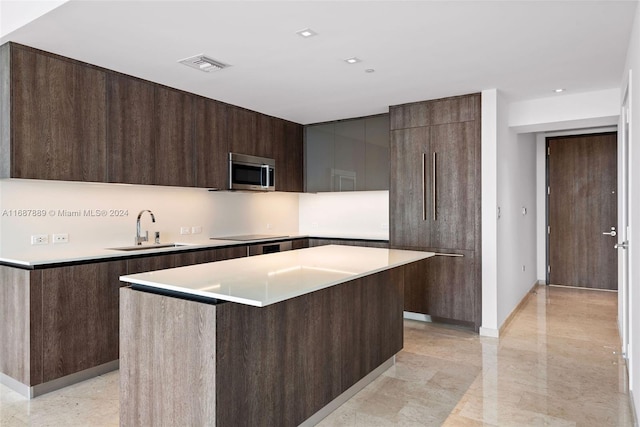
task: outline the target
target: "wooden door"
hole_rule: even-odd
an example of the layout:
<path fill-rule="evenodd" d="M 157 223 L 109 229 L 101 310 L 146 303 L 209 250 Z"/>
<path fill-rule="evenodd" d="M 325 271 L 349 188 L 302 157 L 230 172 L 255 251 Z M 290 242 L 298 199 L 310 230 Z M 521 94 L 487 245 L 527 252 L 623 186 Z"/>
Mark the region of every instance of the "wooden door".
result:
<path fill-rule="evenodd" d="M 407 129 L 391 131 L 390 166 L 390 243 L 395 246 L 414 247 L 424 247 L 429 246 L 430 232 L 430 222 L 427 215 L 429 210 L 427 173 L 429 158 L 429 127 L 418 127 Z"/>
<path fill-rule="evenodd" d="M 548 214 L 549 236 L 548 240 L 549 268 L 549 283 L 570 286 L 606 289 L 617 289 L 617 253 L 614 247 L 617 237 L 602 233 L 610 233 L 613 227 L 617 228 L 617 132 L 598 134 L 548 138 L 548 169 L 549 177 Z"/>
<path fill-rule="evenodd" d="M 477 191 L 476 183 L 480 178 L 476 173 L 476 122 L 465 122 L 430 126 L 430 149 L 428 161 L 428 181 L 429 209 L 426 216 L 431 223 L 430 243 L 426 246 L 444 248 L 474 250 L 475 240 Z"/>

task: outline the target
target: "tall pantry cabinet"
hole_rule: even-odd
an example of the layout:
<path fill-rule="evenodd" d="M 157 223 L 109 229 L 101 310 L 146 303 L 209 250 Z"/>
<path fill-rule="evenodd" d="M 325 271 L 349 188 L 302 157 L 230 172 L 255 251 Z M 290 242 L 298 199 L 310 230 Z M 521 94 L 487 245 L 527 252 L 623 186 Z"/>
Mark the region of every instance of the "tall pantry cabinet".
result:
<path fill-rule="evenodd" d="M 405 280 L 405 311 L 429 315 L 433 318 L 451 321 L 479 329 L 481 321 L 480 163 L 480 93 L 462 96 L 394 106 L 390 108 L 391 156 L 390 177 L 390 247 L 397 248 L 428 250 L 439 254 L 412 271 L 412 280 Z"/>

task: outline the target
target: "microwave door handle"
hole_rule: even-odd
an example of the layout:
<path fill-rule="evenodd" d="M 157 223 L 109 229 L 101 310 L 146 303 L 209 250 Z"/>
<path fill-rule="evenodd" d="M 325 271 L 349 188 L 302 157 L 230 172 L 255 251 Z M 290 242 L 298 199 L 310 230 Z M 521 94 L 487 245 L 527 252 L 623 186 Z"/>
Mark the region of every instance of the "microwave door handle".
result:
<path fill-rule="evenodd" d="M 267 188 L 268 190 L 270 182 L 269 181 L 269 165 L 262 165 L 261 167 L 265 177 L 266 185 L 263 182 L 261 173 L 261 187 L 263 188 Z"/>

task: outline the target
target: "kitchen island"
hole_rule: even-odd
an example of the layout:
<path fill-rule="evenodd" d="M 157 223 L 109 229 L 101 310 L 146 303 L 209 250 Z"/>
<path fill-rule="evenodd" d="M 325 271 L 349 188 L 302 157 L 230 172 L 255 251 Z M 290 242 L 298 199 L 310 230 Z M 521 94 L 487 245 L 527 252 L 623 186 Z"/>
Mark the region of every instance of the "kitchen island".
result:
<path fill-rule="evenodd" d="M 263 425 L 294 426 L 302 424 L 313 425 L 393 364 L 393 357 L 403 346 L 403 297 L 405 269 L 434 255 L 424 252 L 332 245 L 124 276 L 120 278 L 132 286 L 120 289 L 120 425 L 183 425 L 252 426 Z"/>

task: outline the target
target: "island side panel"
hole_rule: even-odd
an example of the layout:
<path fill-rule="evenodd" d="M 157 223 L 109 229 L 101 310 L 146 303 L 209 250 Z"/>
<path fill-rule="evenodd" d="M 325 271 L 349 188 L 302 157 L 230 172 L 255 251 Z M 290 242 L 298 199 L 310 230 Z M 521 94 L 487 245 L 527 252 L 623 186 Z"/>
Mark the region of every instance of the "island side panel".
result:
<path fill-rule="evenodd" d="M 403 322 L 402 318 L 404 285 L 403 267 L 399 267 L 261 308 L 232 303 L 218 305 L 217 364 L 217 389 L 216 401 L 218 426 L 261 425 L 297 426 L 330 402 L 367 374 L 401 350 L 403 343 Z"/>
<path fill-rule="evenodd" d="M 42 301 L 41 275 L 39 271 L 31 271 L 5 266 L 0 266 L 0 344 L 0 371 L 27 386 L 38 384 L 42 382 Z"/>
<path fill-rule="evenodd" d="M 121 288 L 120 293 L 120 426 L 158 425 L 186 425 L 215 426 L 216 340 L 216 306 Z"/>

